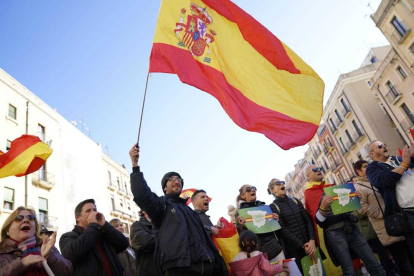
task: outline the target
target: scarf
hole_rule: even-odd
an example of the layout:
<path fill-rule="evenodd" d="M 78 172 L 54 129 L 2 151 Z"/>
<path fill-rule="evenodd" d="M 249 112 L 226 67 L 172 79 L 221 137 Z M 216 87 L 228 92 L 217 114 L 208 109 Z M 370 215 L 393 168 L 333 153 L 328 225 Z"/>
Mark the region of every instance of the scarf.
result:
<path fill-rule="evenodd" d="M 6 239 L 6 244 L 9 246 L 16 248 L 22 252 L 23 252 L 21 256 L 22 259 L 27 257 L 30 255 L 36 255 L 41 256 L 41 253 L 38 247 L 36 247 L 36 238 L 35 236 L 33 237 L 21 242 L 16 241 L 11 238 Z M 48 276 L 47 272 L 46 271 L 43 267 L 42 263 L 38 263 L 32 265 L 27 268 L 27 273 L 26 271 L 25 276 Z"/>

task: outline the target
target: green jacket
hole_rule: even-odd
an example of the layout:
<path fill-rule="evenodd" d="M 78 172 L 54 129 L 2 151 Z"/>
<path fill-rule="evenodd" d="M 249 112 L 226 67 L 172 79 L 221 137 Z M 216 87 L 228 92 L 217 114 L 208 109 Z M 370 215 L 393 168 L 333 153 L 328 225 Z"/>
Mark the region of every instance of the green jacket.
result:
<path fill-rule="evenodd" d="M 357 217 L 358 217 L 359 221 L 356 223 L 355 224 L 358 228 L 361 233 L 366 239 L 367 241 L 372 239 L 377 238 L 377 235 L 371 224 L 368 217 L 361 214 L 357 211 L 353 211 L 351 214 Z"/>

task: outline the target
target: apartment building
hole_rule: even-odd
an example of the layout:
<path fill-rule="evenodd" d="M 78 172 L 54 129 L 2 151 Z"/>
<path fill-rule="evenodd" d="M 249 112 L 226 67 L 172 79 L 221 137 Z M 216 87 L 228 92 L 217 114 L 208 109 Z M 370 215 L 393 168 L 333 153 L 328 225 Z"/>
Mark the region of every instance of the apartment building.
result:
<path fill-rule="evenodd" d="M 0 198 L 4 199 L 0 207 L 0 223 L 2 224 L 8 215 L 19 206 L 32 206 L 38 213 L 39 222 L 51 230 L 58 230 L 58 238 L 62 234 L 73 229 L 75 222 L 74 209 L 80 201 L 90 198 L 95 199 L 98 211 L 103 213 L 108 222 L 113 218 L 118 218 L 126 224 L 128 233 L 132 223 L 138 219 L 138 206 L 133 202 L 128 173 L 124 166 L 117 163 L 104 153 L 100 144 L 95 142 L 85 135 L 53 109 L 4 71 L 0 69 L 0 150 L 6 152 L 10 147 L 10 142 L 24 134 L 35 135 L 51 146 L 53 152 L 45 164 L 40 170 L 25 177 L 9 177 L 0 179 Z"/>

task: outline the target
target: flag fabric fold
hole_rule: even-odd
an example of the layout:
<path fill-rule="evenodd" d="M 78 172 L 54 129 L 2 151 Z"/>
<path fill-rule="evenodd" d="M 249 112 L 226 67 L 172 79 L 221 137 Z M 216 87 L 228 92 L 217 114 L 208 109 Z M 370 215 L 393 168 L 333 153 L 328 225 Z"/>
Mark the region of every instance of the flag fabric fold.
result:
<path fill-rule="evenodd" d="M 229 0 L 162 0 L 150 61 L 150 72 L 157 72 L 177 74 L 181 81 L 206 92 L 215 97 L 232 120 L 242 128 L 263 134 L 282 148 L 286 149 L 305 144 L 312 138 L 318 127 L 322 113 L 322 106 L 324 83 L 312 68 L 308 65 L 288 47 L 252 17 Z"/>
<path fill-rule="evenodd" d="M 40 169 L 52 153 L 52 151 L 48 145 L 40 140 L 39 137 L 30 135 L 23 135 L 11 142 L 11 146 L 9 151 L 5 153 L 0 153 L 0 178 L 11 176 L 22 176 L 27 175 Z"/>

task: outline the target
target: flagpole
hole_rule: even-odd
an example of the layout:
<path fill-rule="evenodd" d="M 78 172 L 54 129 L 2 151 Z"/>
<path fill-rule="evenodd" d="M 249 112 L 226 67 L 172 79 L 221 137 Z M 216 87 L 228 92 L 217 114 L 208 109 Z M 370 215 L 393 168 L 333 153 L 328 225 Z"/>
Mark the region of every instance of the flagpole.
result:
<path fill-rule="evenodd" d="M 139 129 L 137 141 L 137 145 L 139 145 L 139 143 L 141 128 L 142 122 L 144 109 L 146 96 L 147 89 L 149 76 L 149 72 L 148 72 L 146 80 L 146 82 L 144 94 L 142 108 L 140 121 L 139 125 Z"/>

